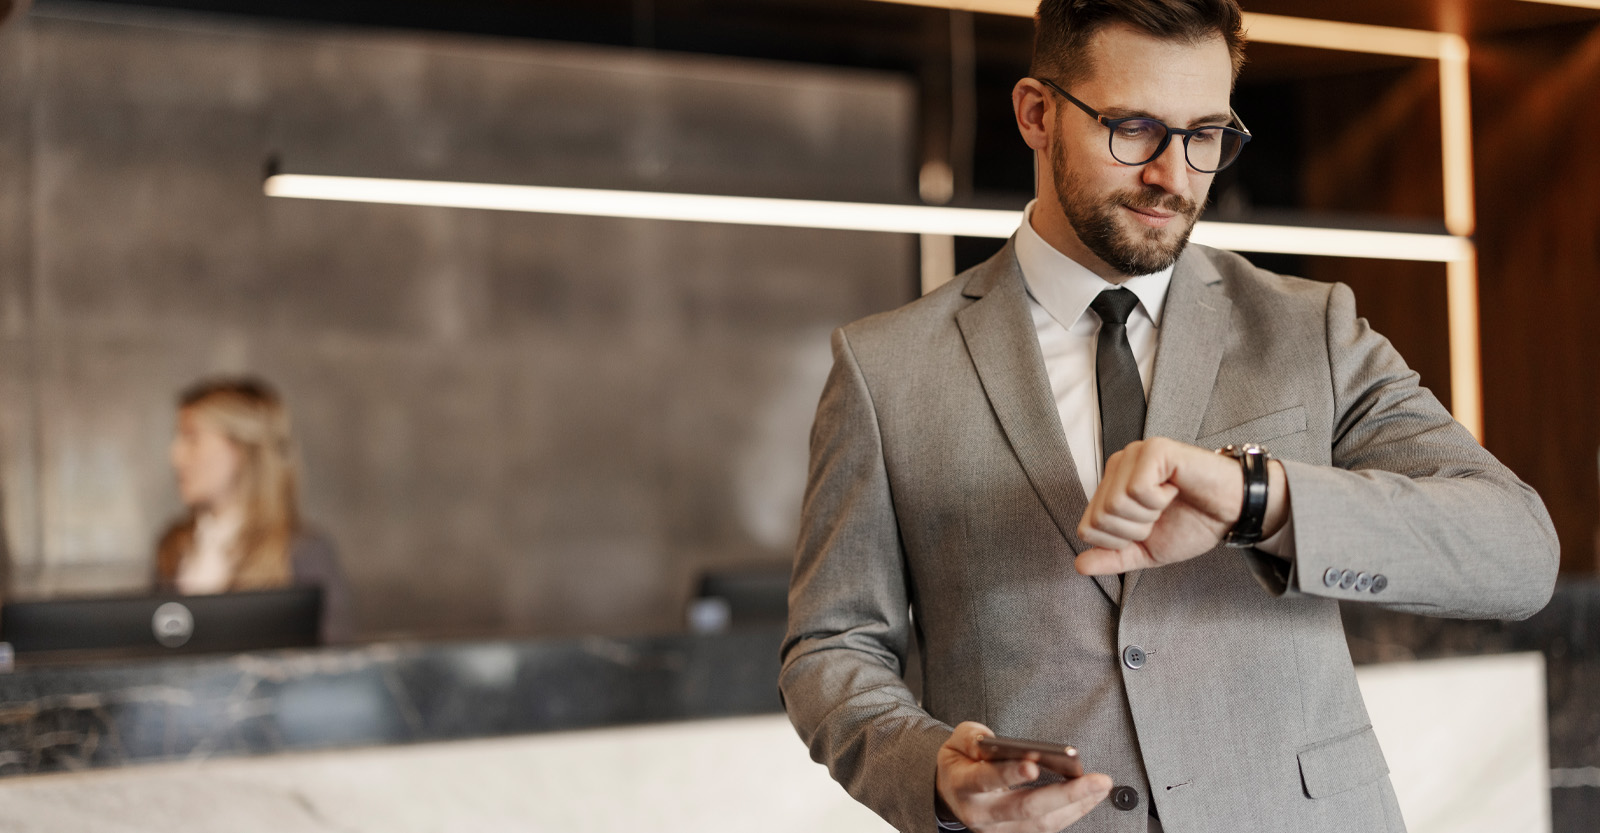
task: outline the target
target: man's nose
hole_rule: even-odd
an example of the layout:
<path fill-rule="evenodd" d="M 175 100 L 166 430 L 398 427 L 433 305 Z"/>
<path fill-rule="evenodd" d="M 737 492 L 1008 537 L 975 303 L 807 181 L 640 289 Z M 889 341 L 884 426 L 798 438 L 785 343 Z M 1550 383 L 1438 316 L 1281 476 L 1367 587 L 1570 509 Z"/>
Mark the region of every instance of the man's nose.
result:
<path fill-rule="evenodd" d="M 1144 165 L 1141 173 L 1143 182 L 1184 198 L 1189 197 L 1189 170 L 1182 138 L 1178 136 L 1173 136 L 1167 146 L 1157 157 Z"/>

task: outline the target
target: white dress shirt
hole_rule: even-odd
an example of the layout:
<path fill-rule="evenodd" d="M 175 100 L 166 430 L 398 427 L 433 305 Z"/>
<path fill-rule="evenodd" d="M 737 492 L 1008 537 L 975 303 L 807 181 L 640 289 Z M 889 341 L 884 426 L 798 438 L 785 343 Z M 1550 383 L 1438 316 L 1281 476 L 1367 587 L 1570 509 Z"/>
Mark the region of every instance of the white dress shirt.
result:
<path fill-rule="evenodd" d="M 1101 320 L 1089 307 L 1103 290 L 1118 288 L 1053 248 L 1031 226 L 1034 203 L 1029 202 L 1016 237 L 1015 252 L 1028 289 L 1033 323 L 1063 428 L 1086 495 L 1093 496 L 1102 474 L 1102 443 L 1095 360 Z M 1173 271 L 1171 267 L 1159 272 L 1127 279 L 1121 286 L 1133 292 L 1140 300 L 1125 326 L 1148 401 L 1158 344 L 1161 314 Z"/>
<path fill-rule="evenodd" d="M 1024 209 L 1024 220 L 1015 237 L 1014 249 L 1029 293 L 1029 307 L 1061 423 L 1086 496 L 1092 498 L 1103 474 L 1102 445 L 1095 358 L 1101 321 L 1089 306 L 1102 291 L 1116 287 L 1052 247 L 1032 228 L 1033 201 Z M 1120 286 L 1131 290 L 1140 300 L 1126 324 L 1129 343 L 1135 357 L 1148 403 L 1158 349 L 1162 314 L 1174 266 L 1158 272 L 1126 279 Z M 1275 535 L 1257 545 L 1257 549 L 1293 560 L 1292 517 Z"/>

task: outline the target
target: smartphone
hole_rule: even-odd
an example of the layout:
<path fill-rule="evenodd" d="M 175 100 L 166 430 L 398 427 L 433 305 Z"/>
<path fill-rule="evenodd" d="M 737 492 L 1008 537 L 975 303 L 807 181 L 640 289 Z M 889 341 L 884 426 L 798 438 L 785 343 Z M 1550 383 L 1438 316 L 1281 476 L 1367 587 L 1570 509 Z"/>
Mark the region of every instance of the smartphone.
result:
<path fill-rule="evenodd" d="M 1084 772 L 1078 752 L 1074 746 L 1030 740 L 1002 737 L 986 737 L 979 740 L 979 751 L 982 761 L 1034 760 L 1043 768 L 1070 779 L 1083 776 Z"/>

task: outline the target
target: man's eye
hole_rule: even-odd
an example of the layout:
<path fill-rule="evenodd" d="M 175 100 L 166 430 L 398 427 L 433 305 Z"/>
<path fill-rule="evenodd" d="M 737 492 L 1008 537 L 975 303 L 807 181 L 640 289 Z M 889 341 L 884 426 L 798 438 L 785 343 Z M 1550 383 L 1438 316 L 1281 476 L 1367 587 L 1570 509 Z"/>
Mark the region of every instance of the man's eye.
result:
<path fill-rule="evenodd" d="M 1117 127 L 1116 131 L 1119 138 L 1136 139 L 1150 137 L 1159 133 L 1158 127 L 1153 123 L 1146 121 L 1132 121 L 1123 123 Z"/>
<path fill-rule="evenodd" d="M 1193 143 L 1199 143 L 1204 144 L 1216 142 L 1221 138 L 1221 130 L 1207 129 L 1193 134 L 1190 140 Z"/>

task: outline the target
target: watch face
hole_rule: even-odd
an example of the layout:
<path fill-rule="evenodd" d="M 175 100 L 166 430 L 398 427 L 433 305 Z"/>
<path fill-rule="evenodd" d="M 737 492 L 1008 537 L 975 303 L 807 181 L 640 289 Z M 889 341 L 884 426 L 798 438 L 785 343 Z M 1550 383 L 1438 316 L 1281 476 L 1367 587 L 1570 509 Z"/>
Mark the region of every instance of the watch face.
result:
<path fill-rule="evenodd" d="M 1253 443 L 1245 443 L 1243 444 L 1230 444 L 1216 450 L 1219 453 L 1239 459 L 1243 459 L 1247 455 L 1258 455 L 1269 456 L 1265 448 Z"/>

